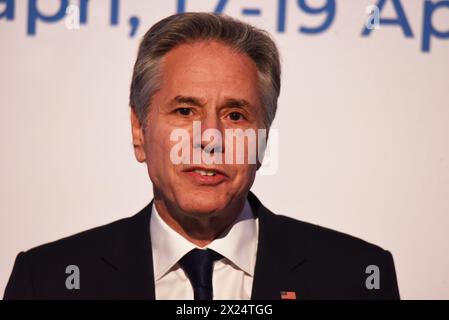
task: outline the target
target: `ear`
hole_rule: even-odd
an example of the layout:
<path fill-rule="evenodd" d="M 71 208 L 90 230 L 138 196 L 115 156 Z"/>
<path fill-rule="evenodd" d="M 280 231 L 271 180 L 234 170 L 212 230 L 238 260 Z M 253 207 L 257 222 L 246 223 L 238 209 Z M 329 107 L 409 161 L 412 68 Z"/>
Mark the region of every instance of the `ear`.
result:
<path fill-rule="evenodd" d="M 138 162 L 143 162 L 146 160 L 146 156 L 144 146 L 144 131 L 142 125 L 135 112 L 134 107 L 131 107 L 131 118 L 132 134 L 132 138 L 135 156 Z"/>

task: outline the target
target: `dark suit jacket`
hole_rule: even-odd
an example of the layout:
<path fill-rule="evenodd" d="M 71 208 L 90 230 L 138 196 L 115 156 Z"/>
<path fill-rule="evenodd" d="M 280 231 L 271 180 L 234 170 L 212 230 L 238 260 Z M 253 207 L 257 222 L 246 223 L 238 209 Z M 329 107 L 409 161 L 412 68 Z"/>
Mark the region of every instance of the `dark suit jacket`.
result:
<path fill-rule="evenodd" d="M 394 265 L 391 254 L 379 247 L 348 235 L 283 216 L 274 214 L 264 207 L 251 192 L 248 198 L 255 215 L 259 217 L 259 241 L 252 294 L 252 299 L 281 299 L 281 291 L 295 292 L 297 299 L 398 299 L 399 295 Z M 134 216 L 124 219 L 19 253 L 4 294 L 4 299 L 155 299 L 155 294 L 149 224 L 151 211 L 151 203 Z M 67 265 L 77 265 L 80 271 L 80 289 L 67 290 L 66 285 L 66 269 Z M 371 264 L 379 267 L 380 289 L 367 289 L 365 282 L 368 275 L 365 268 Z"/>

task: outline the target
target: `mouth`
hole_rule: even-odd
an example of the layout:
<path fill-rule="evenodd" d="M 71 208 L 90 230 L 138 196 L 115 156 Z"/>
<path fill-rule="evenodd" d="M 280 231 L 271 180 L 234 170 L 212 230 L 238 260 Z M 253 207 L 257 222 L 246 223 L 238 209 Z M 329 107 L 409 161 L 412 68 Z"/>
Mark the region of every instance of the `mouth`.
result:
<path fill-rule="evenodd" d="M 230 177 L 223 171 L 217 168 L 203 167 L 198 166 L 194 167 L 190 167 L 182 171 L 186 173 L 192 180 L 195 184 L 202 185 L 214 186 L 219 184 L 223 182 Z"/>

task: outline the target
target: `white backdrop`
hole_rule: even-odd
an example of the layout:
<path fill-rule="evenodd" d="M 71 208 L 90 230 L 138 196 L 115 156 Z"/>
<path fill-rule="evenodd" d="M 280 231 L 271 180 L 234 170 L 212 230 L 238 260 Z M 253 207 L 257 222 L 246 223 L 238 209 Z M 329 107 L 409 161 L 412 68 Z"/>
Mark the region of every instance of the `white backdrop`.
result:
<path fill-rule="evenodd" d="M 449 299 L 449 40 L 432 36 L 428 52 L 421 49 L 426 36 L 424 8 L 426 1 L 410 0 L 397 1 L 403 10 L 414 37 L 404 36 L 404 25 L 382 25 L 367 37 L 361 35 L 366 19 L 365 8 L 376 1 L 358 0 L 336 0 L 335 16 L 323 32 L 312 35 L 297 31 L 300 26 L 319 27 L 328 14 L 311 15 L 295 1 L 286 1 L 285 29 L 279 15 L 280 0 L 228 0 L 223 12 L 265 29 L 272 33 L 280 48 L 283 65 L 283 84 L 278 113 L 273 126 L 279 129 L 280 145 L 279 170 L 275 175 L 258 177 L 253 189 L 267 207 L 276 212 L 352 234 L 390 250 L 395 260 L 401 296 L 406 299 Z M 19 251 L 136 213 L 152 198 L 151 186 L 144 165 L 135 162 L 131 142 L 128 101 L 130 79 L 139 39 L 152 24 L 177 10 L 177 0 L 157 1 L 128 0 L 119 2 L 117 24 L 111 23 L 111 5 L 117 0 L 92 0 L 88 3 L 87 22 L 78 30 L 68 30 L 65 18 L 54 22 L 37 21 L 34 35 L 29 32 L 35 17 L 29 8 L 33 1 L 17 0 L 13 17 L 5 15 L 6 1 L 0 1 L 0 144 L 0 291 L 1 295 L 11 271 L 15 256 Z M 431 24 L 441 32 L 449 30 L 449 7 L 441 7 L 433 13 Z M 195 11 L 212 11 L 219 1 L 188 0 L 185 9 Z M 46 15 L 54 15 L 60 6 L 60 0 L 38 0 L 38 10 Z M 381 17 L 394 18 L 399 15 L 393 1 L 387 0 L 381 12 Z M 135 35 L 130 37 L 129 19 L 136 15 L 140 22 Z M 306 4 L 320 6 L 332 1 L 310 0 Z M 258 8 L 260 15 L 250 15 L 242 8 Z"/>

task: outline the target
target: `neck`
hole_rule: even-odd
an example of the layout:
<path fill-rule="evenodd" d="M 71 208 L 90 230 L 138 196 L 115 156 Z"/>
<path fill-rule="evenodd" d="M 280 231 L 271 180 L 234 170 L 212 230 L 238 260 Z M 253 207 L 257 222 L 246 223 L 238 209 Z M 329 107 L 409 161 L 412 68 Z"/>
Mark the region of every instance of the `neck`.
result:
<path fill-rule="evenodd" d="M 156 192 L 154 192 L 154 204 L 156 207 L 157 211 L 164 222 L 175 231 L 189 241 L 200 247 L 204 247 L 210 243 L 223 233 L 237 218 L 243 209 L 245 202 L 245 197 L 231 204 L 223 210 L 219 212 L 215 212 L 210 215 L 200 215 L 196 216 L 185 213 L 177 207 L 169 205 L 167 201 Z"/>

